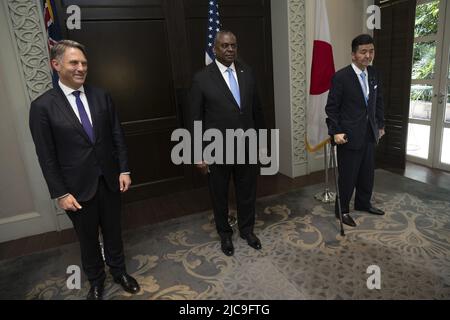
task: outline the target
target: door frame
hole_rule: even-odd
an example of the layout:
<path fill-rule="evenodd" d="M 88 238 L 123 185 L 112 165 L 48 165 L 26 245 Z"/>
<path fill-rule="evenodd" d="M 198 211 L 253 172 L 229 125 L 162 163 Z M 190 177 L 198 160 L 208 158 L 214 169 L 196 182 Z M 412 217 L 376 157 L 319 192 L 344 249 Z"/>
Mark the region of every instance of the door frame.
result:
<path fill-rule="evenodd" d="M 450 171 L 450 165 L 443 164 L 440 162 L 442 150 L 443 128 L 446 127 L 450 128 L 450 124 L 445 124 L 444 121 L 446 103 L 440 103 L 441 95 L 445 95 L 447 83 L 448 71 L 440 72 L 439 76 L 432 79 L 427 79 L 411 80 L 411 85 L 416 84 L 425 84 L 433 86 L 433 91 L 431 112 L 431 116 L 430 120 L 410 119 L 408 114 L 408 124 L 418 124 L 430 126 L 429 146 L 427 159 L 422 158 L 406 154 L 407 161 L 409 161 L 431 167 Z M 446 0 L 440 0 L 439 7 L 439 12 L 438 31 L 436 35 L 429 35 L 422 37 L 414 38 L 414 43 L 432 41 L 434 40 L 436 44 L 435 69 L 435 76 L 438 70 L 448 70 L 449 61 L 450 39 L 450 9 L 450 1 Z M 432 0 L 418 0 L 416 6 L 434 1 Z"/>
<path fill-rule="evenodd" d="M 435 133 L 435 139 L 436 143 L 434 146 L 433 163 L 433 167 L 444 170 L 450 171 L 450 164 L 441 163 L 441 157 L 443 149 L 443 142 L 444 128 L 450 128 L 450 123 L 445 122 L 446 107 L 447 103 L 448 88 L 450 85 L 450 70 L 449 66 L 450 62 L 450 1 L 446 0 L 442 0 L 445 4 L 445 18 L 443 32 L 442 48 L 440 54 L 440 70 L 446 70 L 440 73 L 439 86 L 437 87 L 433 97 L 437 102 L 437 111 Z"/>

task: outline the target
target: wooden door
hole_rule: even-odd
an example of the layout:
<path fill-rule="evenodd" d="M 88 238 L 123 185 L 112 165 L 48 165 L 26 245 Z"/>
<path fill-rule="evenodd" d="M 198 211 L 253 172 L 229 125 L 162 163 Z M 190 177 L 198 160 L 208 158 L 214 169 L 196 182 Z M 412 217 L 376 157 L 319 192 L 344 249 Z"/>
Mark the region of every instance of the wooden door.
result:
<path fill-rule="evenodd" d="M 415 0 L 375 1 L 381 8 L 381 29 L 374 31 L 374 38 L 376 51 L 374 64 L 380 73 L 383 83 L 383 93 L 385 113 L 385 123 L 386 135 L 380 141 L 376 154 L 377 164 L 383 167 L 404 169 L 406 160 L 406 145 L 410 90 L 413 42 L 414 34 Z"/>
<path fill-rule="evenodd" d="M 170 159 L 171 150 L 174 144 L 170 140 L 171 134 L 176 128 L 185 127 L 188 109 L 186 99 L 193 74 L 204 65 L 204 55 L 208 0 L 69 0 L 57 1 L 59 12 L 65 12 L 68 5 L 78 5 L 81 9 L 81 30 L 71 30 L 63 27 L 64 37 L 78 41 L 87 47 L 89 66 L 88 83 L 104 88 L 110 92 L 117 107 L 127 143 L 133 182 L 132 190 L 125 195 L 125 201 L 132 201 L 206 185 L 205 178 L 201 176 L 189 165 L 175 166 Z M 253 67 L 259 80 L 265 111 L 269 126 L 274 127 L 274 108 L 273 95 L 270 12 L 270 0 L 247 0 L 243 1 L 219 1 L 222 29 L 232 30 L 238 36 L 240 57 Z M 65 15 L 59 14 L 60 22 L 65 27 Z"/>

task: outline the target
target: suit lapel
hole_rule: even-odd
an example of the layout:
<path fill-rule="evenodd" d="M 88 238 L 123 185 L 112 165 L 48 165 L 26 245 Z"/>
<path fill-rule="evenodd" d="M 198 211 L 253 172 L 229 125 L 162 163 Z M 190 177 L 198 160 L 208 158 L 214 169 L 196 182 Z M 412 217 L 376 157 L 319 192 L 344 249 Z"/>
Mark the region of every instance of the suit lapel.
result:
<path fill-rule="evenodd" d="M 372 68 L 368 68 L 368 81 L 370 90 L 369 93 L 369 97 L 368 102 L 369 106 L 371 105 L 373 100 L 376 96 L 376 89 L 375 87 L 377 83 L 375 76 L 375 75 Z"/>
<path fill-rule="evenodd" d="M 244 105 L 245 100 L 246 84 L 246 75 L 244 70 L 239 64 L 235 63 L 236 71 L 238 80 L 240 95 L 241 104 L 240 105 L 240 109 L 242 110 L 245 104 Z"/>
<path fill-rule="evenodd" d="M 86 97 L 89 105 L 89 109 L 91 114 L 92 124 L 94 132 L 95 137 L 94 137 L 96 142 L 99 136 L 100 136 L 100 132 L 99 131 L 100 129 L 98 124 L 100 123 L 99 120 L 98 110 L 95 97 L 93 95 L 91 90 L 89 86 L 84 86 Z"/>
<path fill-rule="evenodd" d="M 211 68 L 210 71 L 215 83 L 217 84 L 219 88 L 227 97 L 229 99 L 234 103 L 237 108 L 239 108 L 239 106 L 233 96 L 231 92 L 220 71 L 220 70 L 215 62 L 214 62 L 210 64 Z M 240 83 L 240 79 L 238 78 L 238 79 Z M 242 106 L 242 102 L 241 100 L 241 104 Z"/>
<path fill-rule="evenodd" d="M 65 96 L 62 90 L 58 87 L 54 92 L 54 96 L 55 98 L 54 102 L 72 125 L 87 141 L 91 143 L 91 142 L 88 136 L 80 122 L 78 118 L 74 112 L 69 102 Z"/>
<path fill-rule="evenodd" d="M 354 86 L 359 93 L 359 95 L 363 105 L 366 106 L 366 102 L 361 85 L 361 83 L 358 78 L 358 76 L 352 66 L 351 65 L 347 68 L 349 68 L 350 77 L 351 77 L 354 84 Z"/>

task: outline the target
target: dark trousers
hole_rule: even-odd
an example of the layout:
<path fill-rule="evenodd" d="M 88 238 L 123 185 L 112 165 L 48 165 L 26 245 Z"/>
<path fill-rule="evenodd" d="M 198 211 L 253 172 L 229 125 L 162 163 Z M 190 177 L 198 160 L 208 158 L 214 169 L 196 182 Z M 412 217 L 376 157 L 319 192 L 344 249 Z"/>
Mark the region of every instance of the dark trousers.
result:
<path fill-rule="evenodd" d="M 235 188 L 237 207 L 237 218 L 240 235 L 245 235 L 253 232 L 255 221 L 255 205 L 256 197 L 257 165 L 243 165 L 210 165 L 209 170 L 208 179 L 210 194 L 212 200 L 215 222 L 217 231 L 220 237 L 230 236 L 233 232 L 228 222 L 228 198 L 229 182 L 232 175 Z"/>
<path fill-rule="evenodd" d="M 339 187 L 341 208 L 343 213 L 349 213 L 349 203 L 356 188 L 355 201 L 354 205 L 356 209 L 367 209 L 371 207 L 371 199 L 374 182 L 374 173 L 375 159 L 374 161 L 375 146 L 373 134 L 370 130 L 370 126 L 368 125 L 365 142 L 362 148 L 357 150 L 347 149 L 345 145 L 337 147 L 338 170 L 339 174 L 338 183 Z M 336 201 L 335 211 L 338 212 L 337 203 Z"/>
<path fill-rule="evenodd" d="M 83 269 L 91 285 L 102 284 L 106 278 L 99 240 L 99 227 L 103 236 L 105 259 L 112 275 L 115 278 L 126 272 L 121 233 L 121 201 L 119 192 L 112 192 L 107 186 L 103 177 L 100 177 L 96 194 L 91 200 L 84 202 L 80 202 L 82 209 L 76 212 L 66 211 L 73 224 L 80 243 L 81 254 L 81 258 Z"/>

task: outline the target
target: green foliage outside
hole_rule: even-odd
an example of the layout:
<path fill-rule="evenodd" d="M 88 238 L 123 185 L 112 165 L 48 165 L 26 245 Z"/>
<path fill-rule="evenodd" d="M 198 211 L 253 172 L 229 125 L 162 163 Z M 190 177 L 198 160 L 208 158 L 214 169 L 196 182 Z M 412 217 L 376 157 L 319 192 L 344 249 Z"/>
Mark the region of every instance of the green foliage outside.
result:
<path fill-rule="evenodd" d="M 431 102 L 432 98 L 432 86 L 422 85 L 413 85 L 411 88 L 411 92 L 410 99 L 411 101 L 415 101 L 419 100 L 424 101 Z"/>
<path fill-rule="evenodd" d="M 439 1 L 436 1 L 421 5 L 416 7 L 415 33 L 415 37 L 424 36 L 437 33 L 438 26 L 439 12 Z"/>
<path fill-rule="evenodd" d="M 413 79 L 433 79 L 435 60 L 436 50 L 435 41 L 431 42 L 419 42 L 414 45 L 413 65 L 412 76 Z M 417 6 L 416 10 L 415 31 L 415 37 L 419 37 L 436 34 L 437 33 L 439 17 L 439 1 L 432 2 Z"/>

